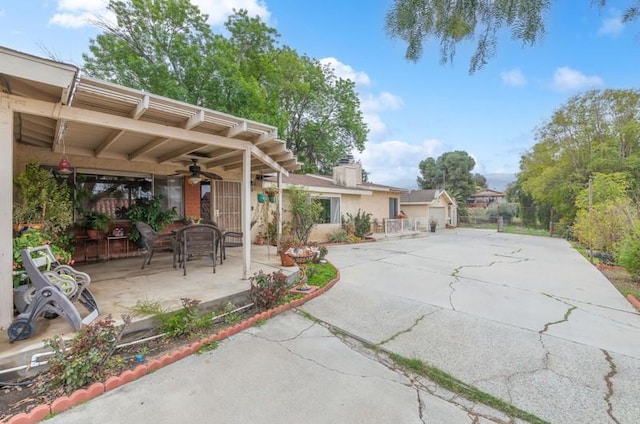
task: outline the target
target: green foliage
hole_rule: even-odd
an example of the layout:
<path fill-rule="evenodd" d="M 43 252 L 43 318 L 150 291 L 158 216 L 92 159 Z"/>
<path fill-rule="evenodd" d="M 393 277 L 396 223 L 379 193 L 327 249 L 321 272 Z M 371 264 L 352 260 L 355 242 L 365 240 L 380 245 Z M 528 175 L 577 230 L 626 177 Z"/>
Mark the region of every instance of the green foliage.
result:
<path fill-rule="evenodd" d="M 351 239 L 348 233 L 343 229 L 339 229 L 330 233 L 328 236 L 329 241 L 332 243 L 350 243 Z"/>
<path fill-rule="evenodd" d="M 346 214 L 346 219 L 343 215 L 342 220 L 342 227 L 348 234 L 352 234 L 361 239 L 371 233 L 371 213 L 367 213 L 358 209 L 358 210 L 355 216 L 353 214 L 349 213 Z"/>
<path fill-rule="evenodd" d="M 510 223 L 512 219 L 516 214 L 516 206 L 512 204 L 505 202 L 494 202 L 487 207 L 486 211 L 490 222 L 497 222 L 497 217 L 502 216 L 504 223 Z"/>
<path fill-rule="evenodd" d="M 613 173 L 609 174 L 597 173 L 593 175 L 592 190 L 592 206 L 589 208 L 589 188 L 585 188 L 576 195 L 576 206 L 578 210 L 573 227 L 573 234 L 578 241 L 596 250 L 611 254 L 615 251 L 617 243 L 627 234 L 632 231 L 635 223 L 638 219 L 638 212 L 632 201 L 628 196 L 629 183 L 625 173 Z"/>
<path fill-rule="evenodd" d="M 72 251 L 56 243 L 55 239 L 52 235 L 34 228 L 30 228 L 19 236 L 13 239 L 13 283 L 14 287 L 28 283 L 25 275 L 19 271 L 24 271 L 24 267 L 21 253 L 23 249 L 32 248 L 49 244 L 56 259 L 62 264 L 72 263 Z"/>
<path fill-rule="evenodd" d="M 13 217 L 14 223 L 31 223 L 40 222 L 44 230 L 54 235 L 62 234 L 73 221 L 73 212 L 70 187 L 64 182 L 59 183 L 48 171 L 40 167 L 38 163 L 28 162 L 24 171 L 18 174 L 14 179 L 14 184 L 16 188 L 16 200 L 13 205 Z"/>
<path fill-rule="evenodd" d="M 163 313 L 156 316 L 161 324 L 161 330 L 168 337 L 174 337 L 189 336 L 196 333 L 199 330 L 211 326 L 212 322 L 212 318 L 211 314 L 205 314 L 201 315 L 199 308 L 200 301 L 195 299 L 181 298 L 182 309 L 173 312 Z"/>
<path fill-rule="evenodd" d="M 262 309 L 269 309 L 276 306 L 281 298 L 286 294 L 287 288 L 287 276 L 280 270 L 267 274 L 261 270 L 254 274 L 250 279 L 251 286 L 250 291 L 251 298 L 255 306 Z"/>
<path fill-rule="evenodd" d="M 476 1 L 456 0 L 395 0 L 391 9 L 387 12 L 385 26 L 387 32 L 390 36 L 399 38 L 407 43 L 405 55 L 406 59 L 415 62 L 422 56 L 424 44 L 432 40 L 440 45 L 440 63 L 452 62 L 456 52 L 456 48 L 459 43 L 475 42 L 475 51 L 470 59 L 469 72 L 472 73 L 480 69 L 496 54 L 498 35 L 502 29 L 509 29 L 512 40 L 517 40 L 526 45 L 535 45 L 545 33 L 545 16 L 552 4 L 552 0 L 480 0 Z M 629 0 L 633 4 L 626 9 L 623 15 L 623 22 L 629 22 L 640 16 L 640 0 Z M 591 1 L 603 10 L 609 2 L 606 0 Z"/>
<path fill-rule="evenodd" d="M 453 197 L 457 200 L 458 206 L 461 210 L 466 204 L 467 198 L 476 191 L 475 184 L 471 172 L 475 166 L 475 161 L 466 151 L 453 151 L 444 153 L 436 159 L 429 157 L 419 163 L 420 176 L 418 176 L 417 181 L 418 185 L 424 189 L 445 189 Z"/>
<path fill-rule="evenodd" d="M 103 32 L 90 42 L 90 53 L 83 55 L 87 72 L 92 76 L 239 116 L 273 125 L 308 171 L 327 171 L 353 149 L 363 151 L 367 133 L 354 83 L 336 76 L 332 69 L 278 42 L 279 34 L 259 17 L 249 17 L 247 10 L 238 10 L 227 19 L 223 33 L 214 34 L 207 23 L 207 17 L 188 0 L 110 0 L 107 9 L 117 17 L 117 22 L 102 20 L 99 24 Z"/>
<path fill-rule="evenodd" d="M 636 221 L 633 230 L 626 234 L 618 245 L 617 247 L 616 254 L 617 263 L 626 268 L 628 271 L 636 281 L 640 280 L 640 222 Z"/>
<path fill-rule="evenodd" d="M 132 224 L 139 221 L 146 223 L 157 232 L 175 220 L 177 216 L 177 212 L 175 208 L 167 210 L 163 210 L 162 205 L 163 195 L 157 195 L 149 199 L 138 199 L 135 204 L 131 206 L 127 214 L 128 218 L 131 220 Z M 129 239 L 135 241 L 141 236 L 134 225 L 130 228 Z"/>
<path fill-rule="evenodd" d="M 52 348 L 53 354 L 48 360 L 50 376 L 49 389 L 62 387 L 66 393 L 70 393 L 91 383 L 101 380 L 106 377 L 105 371 L 109 368 L 109 361 L 119 342 L 126 326 L 131 322 L 129 317 L 123 315 L 124 325 L 119 328 L 115 326 L 115 321 L 110 317 L 100 320 L 88 325 L 84 325 L 71 341 L 65 342 L 59 335 L 45 341 L 45 346 Z"/>
<path fill-rule="evenodd" d="M 328 263 L 323 264 L 309 264 L 307 270 L 308 284 L 314 286 L 323 287 L 331 281 L 336 278 L 337 274 L 336 270 L 333 266 Z"/>
<path fill-rule="evenodd" d="M 84 214 L 83 218 L 80 224 L 83 228 L 96 230 L 103 233 L 107 233 L 109 229 L 109 225 L 112 220 L 109 214 L 99 212 L 91 211 Z"/>
<path fill-rule="evenodd" d="M 307 244 L 311 232 L 313 228 L 320 219 L 323 212 L 323 208 L 321 204 L 312 200 L 309 192 L 306 188 L 299 186 L 290 186 L 287 192 L 289 199 L 289 209 L 288 211 L 291 215 L 291 230 L 294 238 L 303 245 Z"/>
<path fill-rule="evenodd" d="M 573 97 L 564 105 L 554 112 L 550 119 L 536 131 L 536 143 L 531 150 L 522 156 L 518 181 L 522 194 L 529 195 L 536 207 L 554 208 L 554 215 L 560 215 L 566 224 L 572 224 L 579 208 L 575 201 L 582 192 L 581 207 L 589 199 L 584 195 L 590 175 L 622 173 L 624 178 L 615 177 L 618 182 L 626 180 L 629 185 L 616 187 L 617 182 L 603 183 L 603 189 L 597 197 L 608 196 L 607 190 L 611 189 L 611 195 L 623 189 L 629 197 L 636 198 L 640 190 L 640 119 L 638 115 L 640 108 L 640 90 L 593 90 Z M 544 219 L 539 222 L 550 222 Z"/>

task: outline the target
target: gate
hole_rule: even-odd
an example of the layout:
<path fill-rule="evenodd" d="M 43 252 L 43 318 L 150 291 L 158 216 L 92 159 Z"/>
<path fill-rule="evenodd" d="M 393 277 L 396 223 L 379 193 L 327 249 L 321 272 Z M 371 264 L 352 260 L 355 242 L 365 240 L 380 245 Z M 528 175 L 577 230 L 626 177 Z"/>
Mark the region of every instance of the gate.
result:
<path fill-rule="evenodd" d="M 241 231 L 241 183 L 236 181 L 213 180 L 211 188 L 213 198 L 212 213 L 212 220 L 216 222 L 220 228 L 223 228 L 228 231 Z"/>

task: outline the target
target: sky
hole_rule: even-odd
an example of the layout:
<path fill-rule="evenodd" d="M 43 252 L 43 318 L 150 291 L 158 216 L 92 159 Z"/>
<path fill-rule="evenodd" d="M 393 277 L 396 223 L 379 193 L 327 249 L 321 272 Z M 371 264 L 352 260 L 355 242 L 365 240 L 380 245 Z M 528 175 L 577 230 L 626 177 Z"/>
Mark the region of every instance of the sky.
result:
<path fill-rule="evenodd" d="M 605 9 L 594 8 L 590 0 L 555 1 L 546 16 L 546 35 L 532 48 L 512 39 L 507 31 L 500 33 L 496 56 L 484 68 L 471 75 L 467 72 L 473 44 L 460 45 L 453 63 L 441 65 L 438 42 L 428 42 L 418 64 L 404 60 L 405 42 L 388 37 L 384 29 L 384 18 L 394 0 L 345 1 L 341 0 L 190 0 L 207 14 L 214 31 L 221 32 L 223 23 L 234 8 L 248 10 L 251 16 L 258 15 L 280 33 L 280 43 L 333 66 L 338 75 L 354 81 L 369 134 L 365 150 L 354 154 L 368 172 L 370 182 L 405 188 L 415 188 L 421 160 L 455 150 L 464 150 L 477 161 L 474 171 L 487 176 L 489 188 L 502 190 L 518 171 L 520 156 L 535 144 L 535 131 L 572 97 L 591 89 L 640 89 L 640 22 L 623 24 L 619 16 L 633 0 L 609 0 Z M 0 0 L 0 45 L 42 57 L 53 57 L 82 67 L 82 53 L 88 52 L 89 41 L 100 32 L 90 21 L 97 15 L 106 17 L 104 0 Z"/>

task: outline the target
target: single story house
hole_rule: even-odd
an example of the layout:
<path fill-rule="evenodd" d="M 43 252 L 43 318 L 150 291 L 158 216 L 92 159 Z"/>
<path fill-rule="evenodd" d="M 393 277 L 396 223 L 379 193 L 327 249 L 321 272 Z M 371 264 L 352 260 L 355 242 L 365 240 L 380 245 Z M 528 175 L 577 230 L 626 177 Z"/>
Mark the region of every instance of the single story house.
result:
<path fill-rule="evenodd" d="M 437 223 L 437 228 L 444 228 L 448 225 L 453 226 L 457 226 L 457 201 L 444 190 L 436 189 L 421 189 L 419 190 L 412 190 L 409 192 L 403 193 L 400 199 L 400 206 L 402 211 L 410 218 L 421 218 L 426 217 L 430 223 L 434 219 Z"/>
<path fill-rule="evenodd" d="M 0 141 L 5 153 L 0 158 L 0 192 L 5 201 L 0 204 L 0 327 L 6 328 L 13 319 L 12 283 L 13 178 L 24 169 L 27 162 L 34 161 L 49 169 L 53 178 L 63 175 L 76 185 L 83 184 L 94 195 L 119 192 L 126 200 L 102 202 L 101 209 L 115 213 L 115 208 L 129 205 L 142 196 L 164 194 L 166 208 L 175 207 L 183 216 L 199 216 L 202 193 L 206 189 L 213 193 L 210 207 L 224 227 L 243 232 L 242 269 L 238 271 L 246 279 L 250 274 L 250 251 L 251 188 L 256 177 L 266 171 L 282 177 L 301 167 L 283 140 L 278 139 L 275 127 L 252 121 L 123 86 L 84 76 L 78 67 L 30 55 L 0 46 Z M 207 173 L 217 175 L 210 184 L 203 183 Z"/>
<path fill-rule="evenodd" d="M 318 223 L 314 228 L 310 237 L 310 241 L 326 241 L 331 233 L 341 228 L 341 218 L 349 213 L 355 216 L 359 210 L 371 214 L 371 221 L 376 220 L 380 222 L 387 218 L 396 218 L 400 208 L 400 198 L 405 189 L 398 188 L 362 181 L 362 167 L 360 163 L 349 160 L 333 168 L 333 176 L 328 176 L 309 174 L 290 174 L 281 178 L 280 186 L 285 193 L 289 186 L 301 186 L 309 190 L 312 197 L 320 201 L 325 209 L 323 216 L 324 222 Z M 277 186 L 277 182 L 266 178 L 262 181 L 263 189 L 270 186 Z M 284 195 L 282 209 L 286 212 L 282 215 L 286 222 L 287 199 Z M 254 237 L 259 229 L 254 228 Z"/>

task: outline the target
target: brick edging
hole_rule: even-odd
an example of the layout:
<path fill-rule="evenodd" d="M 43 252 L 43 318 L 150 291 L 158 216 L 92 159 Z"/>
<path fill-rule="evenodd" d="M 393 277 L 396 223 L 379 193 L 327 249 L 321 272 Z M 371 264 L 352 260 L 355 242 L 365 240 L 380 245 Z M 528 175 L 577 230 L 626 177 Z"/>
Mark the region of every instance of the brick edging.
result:
<path fill-rule="evenodd" d="M 640 313 L 640 302 L 634 295 L 630 294 L 627 295 L 627 299 Z"/>
<path fill-rule="evenodd" d="M 119 376 L 111 376 L 103 382 L 96 382 L 85 388 L 77 390 L 70 395 L 58 398 L 49 404 L 44 404 L 34 407 L 30 412 L 17 414 L 9 418 L 6 424 L 32 424 L 39 423 L 52 414 L 57 414 L 65 411 L 79 404 L 90 400 L 104 393 L 115 389 L 125 384 L 138 379 L 147 374 L 179 360 L 199 351 L 202 345 L 227 338 L 240 332 L 254 325 L 259 320 L 264 320 L 293 308 L 296 308 L 331 289 L 340 279 L 340 271 L 332 265 L 336 271 L 336 277 L 321 288 L 310 293 L 302 298 L 291 301 L 277 307 L 262 312 L 234 325 L 184 347 L 150 360 L 146 364 L 141 364 L 134 368 L 123 371 Z M 640 302 L 634 298 L 635 302 L 638 302 L 636 307 L 640 308 Z"/>

